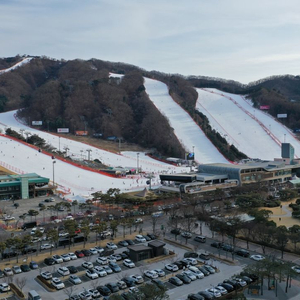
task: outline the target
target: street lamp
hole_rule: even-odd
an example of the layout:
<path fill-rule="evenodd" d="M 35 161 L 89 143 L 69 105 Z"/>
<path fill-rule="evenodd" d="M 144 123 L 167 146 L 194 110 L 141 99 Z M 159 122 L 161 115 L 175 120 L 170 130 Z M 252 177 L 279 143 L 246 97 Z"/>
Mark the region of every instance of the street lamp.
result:
<path fill-rule="evenodd" d="M 53 185 L 55 189 L 55 168 L 54 167 L 56 162 L 54 159 L 53 164 Z"/>
<path fill-rule="evenodd" d="M 141 153 L 137 153 L 137 173 L 139 173 L 139 154 Z"/>
<path fill-rule="evenodd" d="M 59 137 L 59 153 L 60 151 L 60 135 Z"/>

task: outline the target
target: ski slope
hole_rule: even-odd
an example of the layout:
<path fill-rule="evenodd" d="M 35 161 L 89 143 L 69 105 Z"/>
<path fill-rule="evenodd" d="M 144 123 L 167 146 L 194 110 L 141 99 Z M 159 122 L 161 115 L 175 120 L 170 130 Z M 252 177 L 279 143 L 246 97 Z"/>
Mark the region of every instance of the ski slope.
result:
<path fill-rule="evenodd" d="M 296 157 L 300 155 L 300 143 L 294 136 L 291 131 L 284 126 L 271 116 L 264 112 L 253 107 L 250 101 L 239 95 L 232 94 L 223 92 L 216 89 L 201 89 L 197 88 L 198 98 L 196 108 L 201 112 L 207 116 L 212 127 L 219 132 L 229 143 L 234 145 L 241 151 L 251 158 L 258 158 L 268 160 L 272 160 L 281 156 L 281 143 L 286 142 L 292 144 L 295 149 L 295 153 Z"/>
<path fill-rule="evenodd" d="M 17 63 L 11 67 L 8 67 L 10 68 L 0 70 L 0 75 L 4 73 L 9 72 L 19 67 L 20 67 L 25 64 L 30 62 L 33 58 L 31 57 L 27 57 L 29 58 L 25 58 L 21 61 Z"/>

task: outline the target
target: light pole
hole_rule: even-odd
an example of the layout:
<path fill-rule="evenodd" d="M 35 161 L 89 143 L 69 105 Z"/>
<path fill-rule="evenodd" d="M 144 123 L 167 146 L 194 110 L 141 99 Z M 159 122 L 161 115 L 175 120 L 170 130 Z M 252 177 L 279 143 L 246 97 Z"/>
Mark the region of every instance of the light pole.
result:
<path fill-rule="evenodd" d="M 59 153 L 60 151 L 60 135 L 59 137 Z"/>
<path fill-rule="evenodd" d="M 55 190 L 55 167 L 54 167 L 56 162 L 54 159 L 53 164 L 53 184 Z"/>
<path fill-rule="evenodd" d="M 139 154 L 141 153 L 137 153 L 137 173 L 139 173 Z"/>

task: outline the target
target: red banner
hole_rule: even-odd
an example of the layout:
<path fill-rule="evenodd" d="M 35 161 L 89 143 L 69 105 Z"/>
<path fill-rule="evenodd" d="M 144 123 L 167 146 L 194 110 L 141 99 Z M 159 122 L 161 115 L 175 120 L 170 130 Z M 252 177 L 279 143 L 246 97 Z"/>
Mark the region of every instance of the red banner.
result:
<path fill-rule="evenodd" d="M 80 136 L 87 136 L 88 135 L 88 131 L 75 131 L 75 135 Z"/>
<path fill-rule="evenodd" d="M 260 106 L 260 109 L 263 110 L 269 110 L 270 108 L 270 106 L 268 105 L 264 105 Z"/>

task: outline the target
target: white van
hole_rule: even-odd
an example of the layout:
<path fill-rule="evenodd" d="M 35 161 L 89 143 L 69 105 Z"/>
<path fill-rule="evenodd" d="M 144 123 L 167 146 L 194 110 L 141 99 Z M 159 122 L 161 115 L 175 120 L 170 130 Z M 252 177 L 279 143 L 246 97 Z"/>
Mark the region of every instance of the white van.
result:
<path fill-rule="evenodd" d="M 42 299 L 38 293 L 34 290 L 32 290 L 28 292 L 28 300 L 42 300 Z"/>
<path fill-rule="evenodd" d="M 193 239 L 198 242 L 205 243 L 206 241 L 206 237 L 202 236 L 197 236 Z"/>

